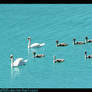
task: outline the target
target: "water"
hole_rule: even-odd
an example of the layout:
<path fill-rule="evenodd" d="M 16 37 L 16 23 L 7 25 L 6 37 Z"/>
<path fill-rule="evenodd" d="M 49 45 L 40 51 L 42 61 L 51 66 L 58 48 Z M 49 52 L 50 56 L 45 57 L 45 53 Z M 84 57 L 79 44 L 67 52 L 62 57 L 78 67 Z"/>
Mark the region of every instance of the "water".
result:
<path fill-rule="evenodd" d="M 85 40 L 85 36 L 88 36 L 90 40 L 92 38 L 91 33 L 92 35 L 92 5 L 88 4 L 1 4 L 0 7 L 0 87 L 3 88 L 91 88 L 92 86 L 92 59 L 85 60 L 84 54 L 85 50 L 87 50 L 88 54 L 92 54 L 92 43 L 90 43 L 83 45 L 77 45 L 75 47 L 72 43 L 74 42 L 71 40 L 75 37 L 78 41 L 83 41 Z M 19 57 L 23 57 L 24 59 L 28 59 L 28 61 L 25 66 L 15 67 L 17 68 L 11 69 L 10 53 L 11 54 L 13 54 L 15 59 Z M 33 49 L 29 51 L 28 51 L 27 47 L 28 43 L 27 37 L 31 35 L 32 41 L 32 43 L 38 42 L 41 43 L 46 43 L 46 45 L 45 46 L 38 49 Z M 38 53 L 47 55 L 45 57 L 38 59 L 34 59 L 32 53 L 34 50 Z M 58 41 L 63 42 L 70 44 L 66 47 L 56 47 L 56 40 L 60 40 Z M 53 57 L 55 54 L 56 58 L 62 58 L 66 60 L 62 63 L 57 63 L 53 64 Z"/>

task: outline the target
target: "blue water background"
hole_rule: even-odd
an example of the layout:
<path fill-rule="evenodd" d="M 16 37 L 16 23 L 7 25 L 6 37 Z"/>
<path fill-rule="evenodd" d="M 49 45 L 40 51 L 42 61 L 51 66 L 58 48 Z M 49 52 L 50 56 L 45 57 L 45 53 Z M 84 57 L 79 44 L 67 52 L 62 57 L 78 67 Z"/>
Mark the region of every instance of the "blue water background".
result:
<path fill-rule="evenodd" d="M 91 38 L 92 40 L 92 5 L 90 4 L 0 4 L 0 87 L 3 88 L 91 88 L 92 86 L 92 59 L 85 60 L 85 58 L 84 53 L 86 49 L 88 54 L 92 54 L 92 43 L 90 43 L 83 45 L 73 45 L 73 43 L 72 39 L 75 37 L 77 41 L 85 41 L 85 36 L 88 36 L 90 40 Z M 12 69 L 11 68 L 10 54 L 13 54 L 15 59 L 19 57 L 23 57 L 24 59 L 28 59 L 28 61 L 25 66 L 22 66 Z M 28 47 L 28 42 L 27 37 L 31 35 L 32 41 L 30 42 L 35 43 L 35 42 L 42 43 L 46 43 L 46 45 L 45 46 L 38 49 L 33 49 L 29 51 L 28 50 L 27 45 Z M 38 59 L 34 59 L 32 53 L 34 51 L 35 51 L 39 54 L 45 54 L 45 57 Z M 66 47 L 56 47 L 56 40 L 60 40 L 58 41 L 70 44 Z M 56 56 L 56 58 L 62 58 L 66 60 L 62 63 L 57 63 L 53 64 L 53 56 Z"/>

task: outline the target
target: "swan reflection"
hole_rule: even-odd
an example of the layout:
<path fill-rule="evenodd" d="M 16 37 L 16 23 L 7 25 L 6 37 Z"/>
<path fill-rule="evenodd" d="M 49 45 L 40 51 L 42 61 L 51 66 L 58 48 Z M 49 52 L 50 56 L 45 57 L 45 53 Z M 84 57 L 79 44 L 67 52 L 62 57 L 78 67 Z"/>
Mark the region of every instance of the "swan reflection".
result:
<path fill-rule="evenodd" d="M 17 77 L 20 73 L 20 69 L 21 68 L 17 67 L 12 68 L 11 66 L 11 79 L 13 79 Z"/>
<path fill-rule="evenodd" d="M 40 52 L 44 52 L 45 50 L 45 48 L 28 48 L 28 57 L 32 57 L 34 55 L 31 53 L 35 52 L 39 53 Z"/>

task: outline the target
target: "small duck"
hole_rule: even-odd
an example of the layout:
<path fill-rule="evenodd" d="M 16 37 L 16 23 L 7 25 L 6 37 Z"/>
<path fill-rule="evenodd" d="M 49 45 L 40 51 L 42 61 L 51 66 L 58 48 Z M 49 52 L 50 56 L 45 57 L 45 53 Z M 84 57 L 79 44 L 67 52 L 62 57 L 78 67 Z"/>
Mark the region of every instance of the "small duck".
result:
<path fill-rule="evenodd" d="M 37 54 L 36 56 L 36 52 L 33 52 L 34 58 L 40 58 L 46 56 L 43 54 Z"/>
<path fill-rule="evenodd" d="M 62 46 L 68 46 L 68 44 L 64 43 L 60 43 L 60 45 L 58 40 L 56 40 L 56 45 L 57 47 Z"/>
<path fill-rule="evenodd" d="M 92 55 L 87 56 L 87 51 L 85 51 L 85 58 L 87 59 L 88 58 L 92 58 Z"/>
<path fill-rule="evenodd" d="M 56 59 L 56 56 L 53 56 L 53 63 L 60 62 L 64 62 L 64 59 Z"/>
<path fill-rule="evenodd" d="M 85 38 L 85 42 L 87 43 L 91 43 L 92 41 L 92 39 L 90 40 L 89 41 L 87 35 Z"/>
<path fill-rule="evenodd" d="M 73 38 L 73 44 L 76 45 L 80 45 L 85 44 L 85 42 L 79 41 L 80 42 L 75 42 L 76 40 L 77 39 Z"/>

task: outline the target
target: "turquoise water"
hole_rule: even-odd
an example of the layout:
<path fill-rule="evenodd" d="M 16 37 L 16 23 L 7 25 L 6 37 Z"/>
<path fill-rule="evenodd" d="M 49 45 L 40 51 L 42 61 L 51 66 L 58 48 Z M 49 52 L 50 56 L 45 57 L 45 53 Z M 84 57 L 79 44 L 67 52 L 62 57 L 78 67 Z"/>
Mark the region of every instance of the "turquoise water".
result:
<path fill-rule="evenodd" d="M 83 45 L 75 45 L 75 46 L 71 43 L 73 43 L 72 39 L 75 37 L 78 41 L 85 41 L 85 36 L 88 36 L 90 40 L 92 37 L 92 5 L 90 4 L 1 4 L 0 7 L 0 87 L 3 88 L 56 88 L 91 88 L 92 86 L 92 59 L 85 60 L 84 53 L 86 49 L 88 53 L 88 54 L 92 54 L 92 43 L 90 43 Z M 28 59 L 28 61 L 25 66 L 22 66 L 11 69 L 10 53 L 11 54 L 13 54 L 15 59 L 19 57 L 23 57 L 24 59 Z M 41 43 L 45 43 L 47 44 L 43 47 L 36 49 L 34 49 L 28 50 L 27 45 L 28 47 L 28 42 L 27 37 L 31 35 L 32 41 L 32 43 L 38 42 Z M 34 50 L 38 53 L 45 54 L 45 57 L 41 58 L 35 58 L 34 60 L 32 53 Z M 56 47 L 56 40 L 60 40 L 58 41 L 63 42 L 70 44 L 66 47 Z M 56 58 L 62 58 L 66 60 L 62 63 L 57 63 L 53 64 L 53 57 L 55 54 Z"/>

